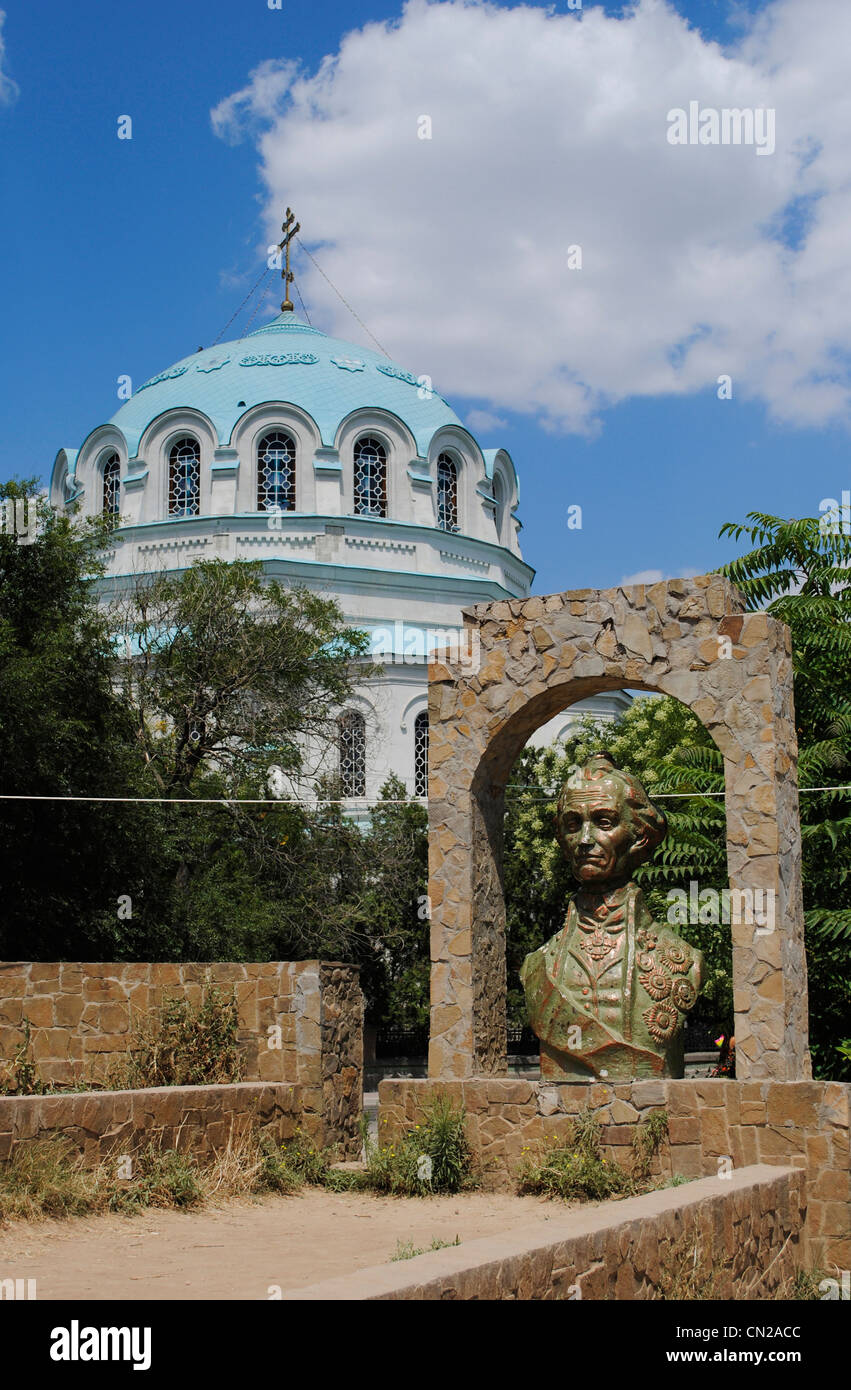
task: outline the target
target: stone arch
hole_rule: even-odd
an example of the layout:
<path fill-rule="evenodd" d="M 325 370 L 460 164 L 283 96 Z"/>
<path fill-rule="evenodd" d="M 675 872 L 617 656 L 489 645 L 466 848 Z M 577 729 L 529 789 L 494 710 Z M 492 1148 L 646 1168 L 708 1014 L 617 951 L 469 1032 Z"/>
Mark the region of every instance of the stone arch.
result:
<path fill-rule="evenodd" d="M 475 661 L 463 668 L 444 652 L 429 667 L 429 895 L 431 903 L 432 1004 L 429 1073 L 443 1079 L 505 1072 L 505 940 L 501 853 L 505 783 L 516 758 L 533 731 L 578 699 L 626 686 L 673 696 L 695 711 L 724 755 L 728 866 L 731 888 L 774 892 L 774 931 L 759 933 L 745 922 L 733 926 L 733 975 L 738 1077 L 796 1080 L 810 1076 L 800 863 L 801 857 L 790 635 L 787 627 L 763 613 L 747 613 L 740 592 L 717 574 L 626 588 L 585 590 L 477 606 L 463 612 Z"/>

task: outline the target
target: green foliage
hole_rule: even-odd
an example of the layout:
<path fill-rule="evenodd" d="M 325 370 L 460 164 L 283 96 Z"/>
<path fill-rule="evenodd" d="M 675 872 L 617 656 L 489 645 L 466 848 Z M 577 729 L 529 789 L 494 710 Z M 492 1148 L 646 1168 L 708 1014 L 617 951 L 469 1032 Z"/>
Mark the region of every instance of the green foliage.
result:
<path fill-rule="evenodd" d="M 603 1157 L 601 1151 L 601 1123 L 591 1109 L 587 1107 L 570 1121 L 567 1137 L 561 1141 L 554 1136 L 543 1144 L 525 1149 L 516 1177 L 519 1192 L 570 1200 L 599 1200 L 637 1194 L 651 1187 L 650 1172 L 652 1161 L 668 1133 L 668 1116 L 664 1110 L 651 1112 L 634 1130 L 630 1170 Z"/>
<path fill-rule="evenodd" d="M 635 1181 L 626 1170 L 601 1155 L 600 1123 L 587 1108 L 571 1121 L 571 1131 L 564 1142 L 553 1138 L 543 1145 L 527 1149 L 516 1174 L 518 1192 L 568 1200 L 589 1201 L 629 1195 L 635 1191 Z"/>
<path fill-rule="evenodd" d="M 811 1269 L 807 1270 L 800 1267 L 796 1269 L 789 1286 L 788 1290 L 781 1290 L 777 1296 L 799 1301 L 820 1301 L 824 1297 L 819 1285 L 828 1277 L 822 1268 L 816 1266 Z"/>
<path fill-rule="evenodd" d="M 374 1191 L 398 1195 L 428 1195 L 434 1193 L 454 1193 L 477 1186 L 478 1181 L 465 1131 L 465 1114 L 463 1108 L 457 1109 L 446 1093 L 438 1093 L 427 1102 L 423 1109 L 423 1121 L 406 1130 L 397 1143 L 378 1144 L 366 1138 L 366 1173 L 363 1185 Z"/>
<path fill-rule="evenodd" d="M 234 796 L 245 781 L 264 785 L 270 763 L 296 775 L 302 771 L 306 738 L 326 744 L 335 731 L 334 712 L 353 692 L 354 662 L 366 655 L 368 635 L 344 628 L 338 604 L 302 587 L 287 588 L 264 577 L 261 562 L 201 561 L 179 576 L 160 574 L 140 580 L 130 599 L 117 605 L 116 618 L 128 655 L 124 664 L 124 690 L 135 716 L 136 734 L 152 786 L 167 796 L 191 795 L 196 776 L 214 767 Z"/>
<path fill-rule="evenodd" d="M 215 986 L 206 985 L 199 1005 L 193 1005 L 186 997 L 166 998 L 161 1005 L 137 1023 L 131 1048 L 132 1058 L 126 1083 L 128 1087 L 149 1087 L 231 1083 L 242 1079 L 242 1056 L 238 1041 L 239 1019 L 235 993 L 227 996 Z"/>
<path fill-rule="evenodd" d="M 330 1173 L 330 1160 L 327 1151 L 316 1149 L 298 1128 L 295 1139 L 283 1145 L 278 1144 L 265 1132 L 259 1137 L 262 1156 L 261 1180 L 263 1185 L 271 1190 L 286 1194 L 296 1191 L 304 1185 L 325 1185 Z"/>
<path fill-rule="evenodd" d="M 110 534 L 100 520 L 79 525 L 41 505 L 39 534 L 31 544 L 19 544 L 10 534 L 0 534 L 0 792 L 7 797 L 122 796 L 131 791 L 137 763 L 132 718 L 112 686 L 113 651 L 108 620 L 96 602 L 94 583 L 102 571 Z M 0 860 L 3 864 L 3 912 L 0 924 L 0 958 L 15 959 L 99 958 L 116 920 L 117 896 L 129 893 L 141 901 L 146 858 L 139 845 L 155 856 L 157 838 L 149 808 L 116 804 L 24 799 L 0 801 Z M 0 484 L 0 497 L 35 495 L 34 481 Z"/>
<path fill-rule="evenodd" d="M 153 1143 L 142 1148 L 133 1158 L 133 1179 L 125 1183 L 116 1180 L 108 1193 L 108 1210 L 129 1214 L 148 1207 L 175 1208 L 185 1209 L 201 1205 L 206 1197 L 198 1162 L 191 1155 L 175 1150 L 164 1150 Z"/>
<path fill-rule="evenodd" d="M 669 1133 L 668 1116 L 666 1110 L 657 1110 L 649 1113 L 635 1129 L 633 1137 L 633 1172 L 639 1183 L 649 1180 L 652 1161 Z"/>

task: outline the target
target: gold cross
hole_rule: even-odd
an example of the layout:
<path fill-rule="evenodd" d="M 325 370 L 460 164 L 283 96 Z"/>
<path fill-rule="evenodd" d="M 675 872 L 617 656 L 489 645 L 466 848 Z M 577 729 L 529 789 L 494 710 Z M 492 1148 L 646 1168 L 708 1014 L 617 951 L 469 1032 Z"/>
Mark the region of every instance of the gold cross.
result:
<path fill-rule="evenodd" d="M 285 250 L 286 259 L 284 268 L 281 273 L 285 288 L 285 299 L 281 305 L 282 311 L 293 311 L 294 306 L 289 296 L 289 286 L 294 279 L 294 275 L 290 270 L 290 243 L 300 229 L 300 223 L 294 223 L 294 215 L 289 207 L 286 210 L 285 220 L 282 224 L 283 240 L 278 244 L 280 250 Z"/>

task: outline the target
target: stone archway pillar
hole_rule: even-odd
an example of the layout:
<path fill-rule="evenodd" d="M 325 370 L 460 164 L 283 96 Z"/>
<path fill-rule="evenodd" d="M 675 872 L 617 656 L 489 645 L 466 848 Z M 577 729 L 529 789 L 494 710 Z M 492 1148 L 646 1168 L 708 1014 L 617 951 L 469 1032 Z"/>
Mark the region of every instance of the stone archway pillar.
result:
<path fill-rule="evenodd" d="M 760 613 L 746 613 L 742 596 L 722 577 L 710 575 L 632 588 L 588 590 L 480 605 L 464 612 L 468 635 L 463 662 L 441 653 L 429 669 L 429 895 L 431 902 L 431 1000 L 430 1077 L 449 1079 L 506 1073 L 505 933 L 501 854 L 504 788 L 513 763 L 534 730 L 571 703 L 601 691 L 631 686 L 677 697 L 700 717 L 725 757 L 727 853 L 731 889 L 772 893 L 773 919 L 771 930 L 744 919 L 733 926 L 733 971 L 738 1077 L 792 1080 L 810 1077 L 800 864 L 801 857 L 790 635 L 786 626 Z"/>

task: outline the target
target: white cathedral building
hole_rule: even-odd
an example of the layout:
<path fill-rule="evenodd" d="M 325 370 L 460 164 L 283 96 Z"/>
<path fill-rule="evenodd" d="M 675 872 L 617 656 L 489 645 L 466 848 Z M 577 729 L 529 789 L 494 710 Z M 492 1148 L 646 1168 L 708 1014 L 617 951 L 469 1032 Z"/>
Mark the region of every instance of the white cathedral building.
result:
<path fill-rule="evenodd" d="M 330 337 L 297 317 L 287 299 L 280 315 L 244 337 L 188 356 L 143 383 L 108 422 L 93 428 L 79 449 L 60 449 L 51 475 L 50 500 L 57 507 L 78 505 L 84 516 L 104 512 L 119 521 L 104 586 L 107 594 L 151 569 L 181 572 L 198 559 L 260 560 L 269 577 L 309 587 L 337 600 L 349 625 L 369 632 L 384 674 L 363 679 L 347 708 L 339 712 L 338 770 L 353 811 L 376 796 L 391 771 L 418 797 L 426 794 L 428 735 L 426 701 L 428 652 L 462 632 L 461 609 L 476 602 L 529 596 L 534 572 L 520 554 L 517 472 L 506 449 L 484 449 L 430 384 L 369 349 Z M 579 703 L 537 732 L 536 744 L 562 736 L 582 710 L 610 719 L 631 702 L 623 691 Z"/>

